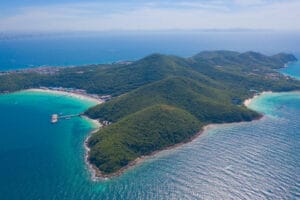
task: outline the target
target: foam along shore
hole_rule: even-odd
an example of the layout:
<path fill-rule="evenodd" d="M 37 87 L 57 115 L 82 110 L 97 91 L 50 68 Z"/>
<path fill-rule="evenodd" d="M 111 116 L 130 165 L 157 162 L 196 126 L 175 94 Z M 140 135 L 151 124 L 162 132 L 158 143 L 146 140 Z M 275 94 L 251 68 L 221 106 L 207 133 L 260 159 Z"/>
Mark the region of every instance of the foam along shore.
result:
<path fill-rule="evenodd" d="M 89 162 L 89 156 L 90 148 L 88 146 L 88 141 L 89 139 L 92 135 L 93 134 L 99 131 L 102 126 L 102 124 L 97 120 L 92 119 L 86 116 L 82 116 L 85 118 L 89 121 L 93 123 L 94 125 L 94 130 L 90 132 L 88 136 L 85 140 L 84 143 L 85 153 L 84 160 L 85 158 L 85 163 L 88 168 L 89 171 L 91 175 L 91 179 L 94 181 L 98 180 L 97 173 L 98 175 L 98 169 L 93 165 Z"/>
<path fill-rule="evenodd" d="M 209 124 L 205 126 L 201 128 L 202 129 L 189 139 L 185 141 L 179 143 L 165 148 L 160 150 L 155 151 L 148 155 L 141 156 L 132 161 L 127 165 L 115 172 L 110 174 L 105 174 L 100 171 L 97 167 L 89 162 L 89 153 L 90 149 L 88 146 L 88 141 L 92 134 L 98 131 L 99 129 L 94 130 L 90 135 L 85 141 L 84 146 L 85 144 L 86 153 L 85 160 L 91 173 L 92 179 L 94 181 L 102 181 L 109 180 L 116 177 L 120 176 L 129 170 L 142 163 L 146 160 L 154 157 L 164 152 L 173 150 L 182 146 L 194 140 L 204 133 L 208 130 L 219 124 Z M 103 127 L 101 125 L 99 128 Z"/>
<path fill-rule="evenodd" d="M 221 124 L 209 124 L 201 128 L 201 130 L 192 137 L 186 141 L 167 147 L 161 150 L 157 150 L 149 155 L 139 157 L 131 162 L 127 165 L 116 172 L 111 174 L 104 174 L 95 166 L 89 162 L 89 155 L 90 149 L 88 146 L 88 141 L 91 136 L 98 131 L 99 131 L 102 125 L 98 120 L 94 120 L 87 117 L 88 116 L 82 116 L 94 124 L 94 128 L 87 137 L 84 142 L 85 154 L 84 158 L 87 167 L 90 172 L 92 181 L 101 181 L 110 179 L 114 177 L 118 177 L 127 171 L 142 163 L 145 160 L 154 157 L 163 152 L 173 150 L 186 144 L 194 140 L 211 129 L 216 126 L 223 125 Z M 98 104 L 104 103 L 106 101 L 87 95 L 89 94 L 81 94 L 65 91 L 49 89 L 39 88 L 34 88 L 32 89 L 28 89 L 25 91 L 43 92 L 62 95 L 65 95 L 84 100 L 92 101 Z M 267 93 L 273 93 L 270 91 L 266 91 L 255 95 L 251 98 L 245 100 L 244 105 L 248 107 L 252 101 L 260 95 Z M 237 123 L 242 123 L 240 122 L 234 122 Z"/>
<path fill-rule="evenodd" d="M 91 120 L 95 122 L 98 127 L 98 128 L 91 132 L 91 133 L 86 139 L 84 143 L 84 147 L 86 151 L 85 157 L 85 161 L 91 174 L 91 177 L 92 181 L 103 181 L 108 180 L 112 178 L 117 177 L 123 174 L 127 171 L 142 163 L 147 159 L 157 156 L 161 153 L 166 151 L 170 151 L 180 147 L 196 139 L 200 136 L 204 134 L 209 130 L 214 128 L 215 127 L 222 125 L 229 124 L 242 123 L 244 122 L 222 123 L 224 124 L 209 124 L 202 127 L 200 131 L 196 133 L 196 134 L 186 141 L 170 146 L 160 150 L 155 151 L 148 155 L 142 156 L 139 157 L 129 163 L 129 164 L 115 172 L 110 174 L 105 174 L 100 171 L 97 167 L 89 162 L 89 155 L 90 149 L 88 146 L 88 141 L 92 134 L 97 132 L 98 131 L 99 131 L 102 126 L 100 122 L 96 120 Z M 247 108 L 253 100 L 259 96 L 268 93 L 273 93 L 270 91 L 266 91 L 256 94 L 251 98 L 244 100 L 244 104 Z M 258 120 L 262 119 L 262 117 L 261 117 L 256 120 Z"/>
<path fill-rule="evenodd" d="M 156 157 L 165 152 L 174 150 L 183 146 L 193 141 L 201 136 L 205 134 L 210 130 L 223 125 L 228 125 L 244 123 L 249 123 L 245 121 L 241 121 L 243 122 L 222 123 L 218 124 L 208 124 L 204 126 L 193 136 L 187 140 L 171 146 L 155 151 L 148 155 L 141 156 L 132 161 L 127 165 L 115 172 L 110 174 L 105 174 L 100 171 L 97 167 L 89 162 L 89 153 L 90 149 L 88 146 L 88 141 L 91 136 L 91 133 L 90 135 L 85 141 L 84 146 L 85 144 L 86 154 L 85 159 L 92 177 L 93 182 L 94 181 L 102 181 L 109 180 L 113 178 L 118 177 L 142 163 L 146 160 L 152 158 Z M 263 115 L 258 118 L 253 120 L 259 120 L 263 119 Z M 92 131 L 92 134 L 98 131 L 99 129 Z M 101 124 L 100 129 L 102 126 Z"/>
<path fill-rule="evenodd" d="M 216 127 L 228 124 L 233 124 L 248 123 L 244 121 L 242 122 L 225 123 L 217 124 L 208 124 L 202 127 L 199 132 L 198 132 L 193 136 L 187 140 L 182 142 L 165 148 L 160 150 L 155 151 L 148 155 L 142 156 L 141 156 L 130 162 L 129 164 L 115 172 L 110 174 L 105 174 L 100 171 L 97 167 L 89 162 L 89 155 L 90 149 L 88 146 L 88 141 L 92 134 L 98 131 L 102 126 L 101 124 L 100 124 L 98 129 L 94 130 L 85 141 L 84 144 L 86 151 L 85 160 L 90 172 L 91 172 L 92 180 L 95 181 L 99 181 L 108 180 L 112 178 L 117 177 L 123 174 L 127 171 L 130 170 L 136 166 L 140 164 L 147 159 L 157 156 L 161 153 L 166 151 L 170 151 L 180 147 L 186 144 L 191 142 L 207 132 L 208 131 Z M 245 100 L 244 103 L 245 106 L 248 107 L 254 99 L 261 95 L 269 93 L 274 93 L 271 91 L 266 91 L 256 94 L 251 98 Z M 263 115 L 258 118 L 253 120 L 259 120 L 263 119 Z M 99 123 L 96 119 L 97 123 Z"/>
<path fill-rule="evenodd" d="M 263 91 L 263 92 L 255 94 L 253 97 L 247 99 L 243 102 L 243 106 L 244 105 L 247 107 L 251 106 L 250 105 L 253 101 L 254 100 L 258 97 L 265 94 L 270 94 L 274 92 L 270 91 Z"/>
<path fill-rule="evenodd" d="M 42 92 L 51 93 L 53 94 L 64 95 L 76 98 L 93 102 L 97 104 L 105 103 L 103 102 L 105 101 L 98 98 L 93 97 L 87 94 L 82 94 L 66 91 L 57 90 L 49 89 L 33 88 L 32 89 L 28 89 L 24 91 Z"/>
<path fill-rule="evenodd" d="M 98 120 L 94 120 L 87 117 L 88 116 L 82 116 L 94 124 L 94 130 L 89 133 L 88 137 L 84 140 L 85 155 L 84 157 L 86 165 L 91 174 L 91 179 L 94 181 L 101 181 L 110 179 L 114 177 L 117 177 L 141 163 L 145 160 L 156 156 L 162 152 L 167 151 L 173 150 L 196 139 L 201 135 L 205 133 L 212 128 L 216 126 L 223 125 L 221 124 L 209 124 L 201 128 L 201 130 L 192 137 L 186 141 L 167 147 L 161 150 L 157 150 L 149 155 L 139 157 L 131 162 L 127 165 L 116 172 L 111 174 L 104 174 L 95 166 L 89 162 L 89 155 L 90 149 L 88 146 L 88 141 L 91 135 L 99 131 L 102 125 Z M 71 96 L 72 97 L 95 102 L 97 104 L 104 103 L 104 101 L 100 99 L 92 97 L 86 94 L 81 94 L 65 91 L 56 90 L 50 89 L 38 88 L 38 89 L 34 88 L 32 89 L 28 89 L 25 91 L 43 92 L 55 94 Z M 252 101 L 260 95 L 267 93 L 273 93 L 270 91 L 266 91 L 255 95 L 251 98 L 245 100 L 244 105 L 248 107 Z M 240 122 L 233 122 L 236 123 L 242 123 Z"/>

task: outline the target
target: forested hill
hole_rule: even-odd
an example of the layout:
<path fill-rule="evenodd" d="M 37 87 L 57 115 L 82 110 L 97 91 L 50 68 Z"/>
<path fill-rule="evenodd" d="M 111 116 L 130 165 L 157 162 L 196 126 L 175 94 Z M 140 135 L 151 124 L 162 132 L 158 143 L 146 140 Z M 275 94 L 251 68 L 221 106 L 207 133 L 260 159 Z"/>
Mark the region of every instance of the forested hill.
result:
<path fill-rule="evenodd" d="M 300 90 L 300 82 L 277 72 L 276 69 L 284 66 L 288 62 L 297 60 L 293 55 L 282 53 L 272 56 L 268 56 L 254 52 L 241 53 L 229 51 L 211 51 L 209 52 L 202 52 L 190 58 L 153 54 L 130 64 L 95 65 L 91 66 L 66 68 L 59 69 L 53 73 L 47 74 L 27 71 L 0 75 L 0 92 L 13 91 L 42 86 L 63 87 L 83 89 L 90 93 L 102 95 L 113 95 L 113 99 L 103 104 L 93 107 L 86 111 L 86 115 L 92 118 L 113 122 L 113 124 L 105 127 L 93 135 L 88 142 L 91 149 L 89 159 L 103 174 L 113 174 L 139 157 L 190 139 L 206 124 L 215 123 L 249 121 L 257 118 L 261 115 L 247 108 L 241 104 L 247 98 L 251 97 L 254 93 L 267 90 L 278 91 Z"/>
<path fill-rule="evenodd" d="M 196 60 L 196 61 L 201 63 L 202 62 L 212 65 L 229 66 L 242 66 L 250 68 L 257 67 L 262 67 L 264 66 L 268 68 L 279 69 L 277 68 L 282 68 L 286 63 L 297 60 L 295 56 L 291 54 L 281 53 L 271 56 L 266 56 L 262 54 L 256 52 L 248 51 L 250 52 L 240 53 L 232 51 L 204 51 L 192 57 L 191 59 Z"/>
<path fill-rule="evenodd" d="M 213 51 L 211 52 L 202 52 L 190 58 L 184 58 L 173 56 L 169 56 L 158 54 L 153 54 L 146 57 L 131 64 L 123 64 L 95 65 L 79 67 L 56 68 L 53 73 L 40 73 L 28 70 L 15 73 L 0 73 L 0 92 L 9 91 L 9 92 L 36 87 L 45 86 L 85 89 L 89 93 L 93 93 L 103 95 L 107 94 L 117 96 L 125 93 L 144 85 L 172 76 L 187 77 L 211 85 L 215 87 L 219 87 L 215 80 L 233 79 L 225 82 L 229 84 L 235 83 L 246 76 L 247 79 L 251 79 L 257 83 L 256 78 L 265 80 L 271 82 L 275 80 L 274 74 L 281 76 L 272 69 L 282 67 L 286 63 L 296 59 L 293 55 L 287 54 L 280 54 L 273 56 L 267 56 L 257 53 L 250 52 L 242 53 L 227 51 Z M 261 55 L 254 59 L 252 54 Z"/>

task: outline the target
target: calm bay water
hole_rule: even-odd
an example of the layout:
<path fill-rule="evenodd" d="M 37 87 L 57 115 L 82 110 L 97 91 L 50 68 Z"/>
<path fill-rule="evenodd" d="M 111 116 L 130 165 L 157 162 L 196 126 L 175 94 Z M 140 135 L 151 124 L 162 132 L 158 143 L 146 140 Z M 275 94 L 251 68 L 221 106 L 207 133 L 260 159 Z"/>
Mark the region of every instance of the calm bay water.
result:
<path fill-rule="evenodd" d="M 6 200 L 64 199 L 68 200 L 105 199 L 300 199 L 300 93 L 294 93 L 266 94 L 255 99 L 250 106 L 254 109 L 266 114 L 262 120 L 246 123 L 232 124 L 213 126 L 201 136 L 192 142 L 174 150 L 165 151 L 157 156 L 147 160 L 121 176 L 108 181 L 98 182 L 91 181 L 89 172 L 84 162 L 84 150 L 83 143 L 89 132 L 94 128 L 92 123 L 82 118 L 76 118 L 62 121 L 54 125 L 49 122 L 51 114 L 56 113 L 70 114 L 82 112 L 94 103 L 66 96 L 27 91 L 0 96 L 0 199 Z M 52 64 L 73 64 L 88 63 L 85 59 L 79 61 L 70 59 L 69 63 L 64 63 L 45 56 L 46 60 L 38 56 L 36 60 L 31 57 L 39 44 L 24 55 L 24 59 L 19 59 L 23 49 L 28 49 L 26 45 L 22 47 L 12 46 L 13 41 L 6 41 L 12 55 L 16 55 L 18 65 L 13 64 L 9 61 L 0 59 L 0 66 L 8 66 L 9 69 L 28 66 L 28 60 L 35 60 L 35 65 Z M 188 48 L 188 44 L 164 50 L 171 53 L 177 51 L 187 56 L 202 49 L 191 44 L 191 51 L 183 53 L 183 50 Z M 296 77 L 300 77 L 299 62 L 281 71 Z M 208 48 L 216 46 L 218 41 L 210 40 Z M 118 54 L 112 54 L 111 58 L 118 59 L 127 57 L 120 52 L 120 57 L 113 57 Z M 269 49 L 265 52 L 276 53 L 276 47 Z M 141 52 L 153 51 L 152 47 L 146 48 Z M 4 52 L 3 43 L 0 42 L 0 52 Z M 228 39 L 222 43 L 230 46 Z M 280 47 L 284 40 L 276 43 Z M 226 45 L 222 45 L 219 49 L 225 49 Z M 0 56 L 10 56 L 7 52 Z M 135 54 L 137 59 L 143 54 Z M 67 54 L 63 59 L 69 60 Z M 240 50 L 244 47 L 235 47 Z M 54 53 L 55 59 L 58 54 Z M 135 49 L 133 45 L 129 48 Z M 251 45 L 246 48 L 251 49 Z M 49 59 L 49 63 L 44 62 Z"/>
<path fill-rule="evenodd" d="M 85 169 L 84 160 L 83 141 L 89 131 L 93 128 L 93 124 L 86 120 L 79 118 L 74 118 L 70 120 L 66 120 L 54 125 L 50 123 L 51 114 L 55 113 L 70 114 L 79 113 L 83 111 L 88 107 L 94 105 L 94 103 L 79 100 L 61 95 L 57 95 L 34 92 L 21 92 L 12 94 L 0 96 L 0 108 L 1 112 L 0 119 L 0 179 L 0 199 L 55 199 L 55 197 L 68 197 L 70 200 L 72 196 L 70 189 L 77 190 L 83 182 L 89 180 L 88 173 Z M 65 191 L 64 188 L 70 188 Z"/>

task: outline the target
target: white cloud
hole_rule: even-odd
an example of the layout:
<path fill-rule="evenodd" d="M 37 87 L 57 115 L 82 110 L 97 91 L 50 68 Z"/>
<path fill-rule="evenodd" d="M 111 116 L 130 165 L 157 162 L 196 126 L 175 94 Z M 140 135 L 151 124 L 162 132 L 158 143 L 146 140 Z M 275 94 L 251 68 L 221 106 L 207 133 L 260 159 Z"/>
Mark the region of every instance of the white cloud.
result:
<path fill-rule="evenodd" d="M 265 0 L 234 0 L 234 3 L 240 6 L 253 6 L 256 5 L 254 6 L 263 5 L 267 3 L 269 3 Z"/>
<path fill-rule="evenodd" d="M 120 4 L 104 3 L 84 3 L 55 5 L 51 6 L 29 7 L 21 9 L 18 14 L 0 18 L 0 31 L 30 31 L 34 30 L 51 31 L 80 30 L 146 30 L 179 29 L 223 29 L 238 28 L 261 29 L 272 29 L 287 30 L 300 29 L 300 2 L 295 0 L 274 2 L 263 0 L 235 0 L 229 4 L 219 0 L 214 0 L 209 3 L 185 1 L 174 3 L 160 3 L 134 4 L 118 3 Z"/>

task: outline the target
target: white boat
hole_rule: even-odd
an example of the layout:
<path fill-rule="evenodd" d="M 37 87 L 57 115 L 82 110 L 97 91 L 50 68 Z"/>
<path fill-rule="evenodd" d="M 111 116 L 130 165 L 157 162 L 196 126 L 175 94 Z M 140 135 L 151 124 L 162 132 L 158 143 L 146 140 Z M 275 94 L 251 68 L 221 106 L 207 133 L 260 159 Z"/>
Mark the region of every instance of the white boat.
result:
<path fill-rule="evenodd" d="M 56 123 L 58 120 L 58 115 L 57 114 L 53 114 L 51 119 L 51 123 Z"/>

